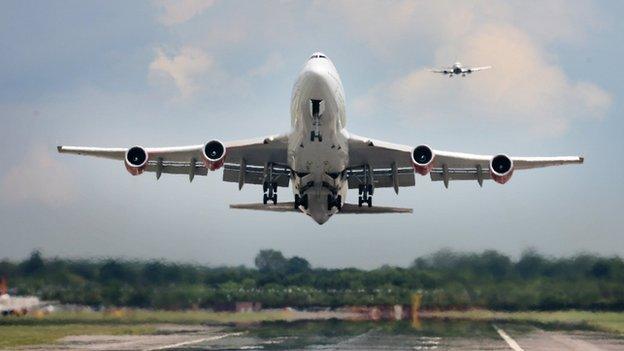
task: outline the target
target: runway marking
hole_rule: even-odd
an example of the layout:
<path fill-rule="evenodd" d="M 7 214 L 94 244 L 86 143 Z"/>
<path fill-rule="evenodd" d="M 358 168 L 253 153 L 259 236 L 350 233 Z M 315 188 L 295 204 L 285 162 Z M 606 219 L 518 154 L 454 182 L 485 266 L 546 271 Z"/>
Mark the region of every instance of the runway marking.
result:
<path fill-rule="evenodd" d="M 175 348 L 188 345 L 199 343 L 207 341 L 212 341 L 221 339 L 232 336 L 237 336 L 242 334 L 245 332 L 238 332 L 236 333 L 231 333 L 225 334 L 209 337 L 199 339 L 173 344 L 161 346 L 152 348 L 144 349 L 144 351 L 151 351 L 164 350 L 172 348 Z"/>
<path fill-rule="evenodd" d="M 495 325 L 493 323 L 493 327 L 504 340 L 505 340 L 512 350 L 517 351 L 524 351 L 515 340 L 510 337 L 505 331 L 499 328 Z"/>

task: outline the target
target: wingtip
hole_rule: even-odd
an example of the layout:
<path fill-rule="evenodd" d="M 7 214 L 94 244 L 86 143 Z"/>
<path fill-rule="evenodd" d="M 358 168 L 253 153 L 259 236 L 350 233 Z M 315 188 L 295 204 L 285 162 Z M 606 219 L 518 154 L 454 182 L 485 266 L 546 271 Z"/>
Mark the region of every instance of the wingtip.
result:
<path fill-rule="evenodd" d="M 63 149 L 63 146 L 57 146 L 57 151 L 60 153 L 62 153 Z"/>
<path fill-rule="evenodd" d="M 579 156 L 579 163 L 583 164 L 585 159 L 585 157 L 583 156 Z"/>

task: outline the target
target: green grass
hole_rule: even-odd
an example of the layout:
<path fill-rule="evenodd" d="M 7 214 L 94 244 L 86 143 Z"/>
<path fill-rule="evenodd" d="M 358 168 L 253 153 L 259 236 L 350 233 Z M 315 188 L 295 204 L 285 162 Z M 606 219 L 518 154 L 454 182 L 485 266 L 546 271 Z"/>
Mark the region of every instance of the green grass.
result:
<path fill-rule="evenodd" d="M 434 311 L 424 312 L 420 315 L 424 318 L 439 318 L 465 320 L 486 321 L 505 321 L 534 323 L 546 325 L 557 325 L 573 327 L 588 327 L 597 330 L 624 334 L 624 312 L 596 312 L 571 310 L 567 311 L 541 312 L 536 311 L 520 312 L 498 312 L 486 310 L 469 310 L 467 311 Z"/>
<path fill-rule="evenodd" d="M 0 328 L 9 325 L 50 325 L 73 324 L 124 324 L 128 325 L 139 324 L 169 323 L 176 324 L 231 324 L 286 320 L 290 319 L 291 315 L 288 311 L 265 311 L 245 313 L 198 311 L 165 311 L 143 310 L 122 310 L 112 313 L 106 313 L 89 311 L 71 312 L 57 312 L 42 316 L 34 316 L 10 317 L 0 318 Z"/>
<path fill-rule="evenodd" d="M 50 344 L 61 338 L 72 335 L 127 335 L 150 334 L 156 332 L 156 327 L 148 325 L 125 325 L 103 324 L 98 325 L 88 324 L 75 324 L 46 325 L 0 325 L 0 348 L 5 349 L 20 346 L 40 344 Z"/>

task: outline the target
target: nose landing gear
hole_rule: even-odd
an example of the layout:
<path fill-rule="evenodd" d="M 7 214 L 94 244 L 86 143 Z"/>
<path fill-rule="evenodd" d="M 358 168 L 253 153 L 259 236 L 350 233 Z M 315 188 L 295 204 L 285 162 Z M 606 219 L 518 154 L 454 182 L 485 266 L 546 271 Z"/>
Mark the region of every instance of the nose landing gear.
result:
<path fill-rule="evenodd" d="M 320 132 L 321 120 L 324 110 L 324 104 L 323 100 L 310 99 L 310 113 L 313 119 L 312 124 L 314 129 L 310 132 L 310 142 L 314 142 L 317 138 L 318 142 L 322 142 L 323 138 Z"/>

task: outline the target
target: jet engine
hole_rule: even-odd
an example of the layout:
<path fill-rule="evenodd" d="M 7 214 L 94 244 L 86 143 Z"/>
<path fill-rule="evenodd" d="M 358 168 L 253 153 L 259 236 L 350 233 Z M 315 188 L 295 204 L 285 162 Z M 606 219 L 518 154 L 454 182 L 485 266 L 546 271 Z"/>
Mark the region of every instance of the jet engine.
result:
<path fill-rule="evenodd" d="M 495 181 L 500 184 L 505 184 L 511 177 L 513 173 L 514 167 L 513 162 L 508 156 L 504 155 L 498 155 L 493 157 L 490 161 L 489 169 L 490 169 L 491 178 Z"/>
<path fill-rule="evenodd" d="M 411 154 L 414 171 L 422 175 L 427 175 L 433 167 L 433 162 L 435 155 L 433 151 L 429 146 L 425 145 L 420 145 L 415 147 Z"/>
<path fill-rule="evenodd" d="M 205 165 L 208 169 L 213 171 L 218 169 L 222 167 L 225 161 L 226 149 L 225 145 L 221 142 L 217 140 L 211 140 L 205 144 L 202 150 L 202 157 Z"/>
<path fill-rule="evenodd" d="M 126 151 L 125 160 L 125 166 L 129 173 L 136 176 L 142 174 L 146 167 L 149 159 L 149 155 L 147 151 L 143 148 L 139 146 L 135 146 L 130 148 Z"/>

